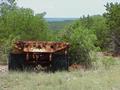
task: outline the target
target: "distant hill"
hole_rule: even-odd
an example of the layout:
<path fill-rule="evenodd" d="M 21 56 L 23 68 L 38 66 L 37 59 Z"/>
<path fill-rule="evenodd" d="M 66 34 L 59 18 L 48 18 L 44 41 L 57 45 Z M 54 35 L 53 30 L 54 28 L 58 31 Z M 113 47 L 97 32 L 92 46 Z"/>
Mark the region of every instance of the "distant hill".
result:
<path fill-rule="evenodd" d="M 69 21 L 79 19 L 77 18 L 46 18 L 45 17 L 46 21 L 51 22 L 58 22 L 65 21 Z"/>
<path fill-rule="evenodd" d="M 67 26 L 73 22 L 74 21 L 78 19 L 79 18 L 45 18 L 48 23 L 48 26 L 49 30 L 62 30 L 66 27 L 64 26 Z"/>
<path fill-rule="evenodd" d="M 49 30 L 63 30 L 65 27 L 66 26 L 72 23 L 74 21 L 70 20 L 72 21 L 68 20 L 70 21 L 60 21 L 48 22 L 48 26 Z"/>

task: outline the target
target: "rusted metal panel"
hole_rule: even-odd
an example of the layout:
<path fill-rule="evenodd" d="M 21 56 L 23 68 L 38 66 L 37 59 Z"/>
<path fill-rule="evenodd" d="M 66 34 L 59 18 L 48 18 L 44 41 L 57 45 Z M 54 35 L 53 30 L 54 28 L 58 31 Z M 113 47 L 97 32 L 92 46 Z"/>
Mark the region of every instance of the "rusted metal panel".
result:
<path fill-rule="evenodd" d="M 35 52 L 48 53 L 52 53 L 63 50 L 67 49 L 69 46 L 69 44 L 64 42 L 52 42 L 38 41 L 16 41 L 18 42 L 14 43 L 13 47 L 13 51 L 14 53 L 23 52 Z"/>

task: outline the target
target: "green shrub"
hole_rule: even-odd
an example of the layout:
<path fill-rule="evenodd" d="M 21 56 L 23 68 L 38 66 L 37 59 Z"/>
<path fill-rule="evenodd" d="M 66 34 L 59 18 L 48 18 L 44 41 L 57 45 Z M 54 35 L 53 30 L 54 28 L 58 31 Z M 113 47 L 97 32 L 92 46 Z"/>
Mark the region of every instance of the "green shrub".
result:
<path fill-rule="evenodd" d="M 72 63 L 83 64 L 86 66 L 90 66 L 91 65 L 91 61 L 90 52 L 93 50 L 95 50 L 95 48 L 94 44 L 97 39 L 96 40 L 96 36 L 93 31 L 94 30 L 90 30 L 80 27 L 78 28 L 69 30 L 65 30 L 63 33 L 63 35 L 62 39 L 65 41 L 69 42 L 70 43 L 69 56 L 71 65 Z"/>

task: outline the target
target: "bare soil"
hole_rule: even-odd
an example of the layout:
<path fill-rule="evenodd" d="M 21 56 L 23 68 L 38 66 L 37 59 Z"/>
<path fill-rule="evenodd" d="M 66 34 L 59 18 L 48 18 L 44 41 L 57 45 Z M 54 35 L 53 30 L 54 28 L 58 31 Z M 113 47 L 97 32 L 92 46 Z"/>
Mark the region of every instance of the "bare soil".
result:
<path fill-rule="evenodd" d="M 0 65 L 0 73 L 3 73 L 8 71 L 8 66 L 6 65 Z"/>

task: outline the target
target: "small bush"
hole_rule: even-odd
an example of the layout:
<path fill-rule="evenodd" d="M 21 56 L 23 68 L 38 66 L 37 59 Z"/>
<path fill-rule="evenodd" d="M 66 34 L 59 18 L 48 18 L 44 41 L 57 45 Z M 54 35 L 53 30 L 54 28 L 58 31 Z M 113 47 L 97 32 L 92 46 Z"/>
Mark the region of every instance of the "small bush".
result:
<path fill-rule="evenodd" d="M 115 64 L 115 60 L 111 57 L 104 57 L 106 58 L 102 59 L 102 62 L 105 68 L 108 69 L 113 65 Z"/>
<path fill-rule="evenodd" d="M 78 28 L 69 30 L 65 30 L 65 31 L 62 38 L 63 40 L 68 42 L 70 43 L 69 56 L 71 65 L 72 63 L 83 64 L 86 66 L 90 66 L 91 65 L 91 61 L 90 52 L 93 50 L 95 50 L 95 48 L 94 44 L 96 40 L 96 36 L 93 32 L 93 30 L 89 30 L 81 27 Z"/>
<path fill-rule="evenodd" d="M 117 61 L 119 60 L 117 60 L 111 56 L 100 56 L 96 54 L 95 56 L 94 54 L 94 62 L 92 62 L 93 68 L 96 69 L 102 68 L 105 69 L 110 69 L 113 65 L 117 65 Z"/>

